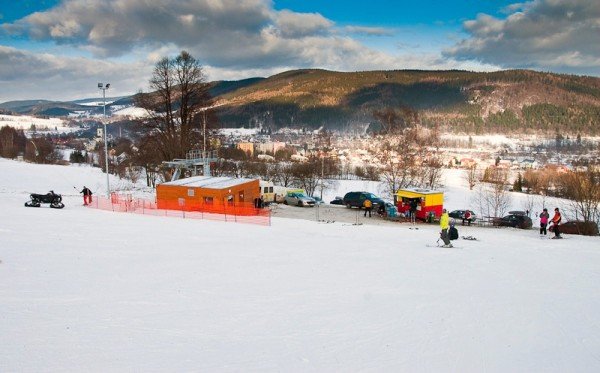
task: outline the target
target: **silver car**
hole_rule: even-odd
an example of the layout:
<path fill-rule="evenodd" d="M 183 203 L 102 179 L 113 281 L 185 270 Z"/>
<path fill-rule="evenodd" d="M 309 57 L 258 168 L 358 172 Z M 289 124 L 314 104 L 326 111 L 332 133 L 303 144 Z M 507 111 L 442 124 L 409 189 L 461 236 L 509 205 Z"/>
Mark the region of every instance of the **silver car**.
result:
<path fill-rule="evenodd" d="M 284 198 L 283 203 L 287 205 L 293 205 L 301 207 L 308 206 L 314 207 L 316 202 L 314 198 L 305 195 L 301 193 L 293 192 L 287 194 Z"/>

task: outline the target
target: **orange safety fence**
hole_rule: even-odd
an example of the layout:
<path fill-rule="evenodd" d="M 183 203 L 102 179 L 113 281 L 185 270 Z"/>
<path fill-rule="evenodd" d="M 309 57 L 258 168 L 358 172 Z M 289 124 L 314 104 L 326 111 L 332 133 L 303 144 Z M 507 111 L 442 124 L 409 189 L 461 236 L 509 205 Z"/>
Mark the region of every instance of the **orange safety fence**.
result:
<path fill-rule="evenodd" d="M 110 199 L 103 197 L 95 197 L 92 202 L 88 205 L 91 208 L 119 212 L 124 212 L 148 215 L 174 217 L 190 219 L 198 219 L 255 224 L 262 225 L 271 225 L 271 213 L 269 209 L 263 209 L 257 208 L 251 203 L 223 204 L 199 204 L 181 203 L 177 201 L 161 201 L 157 204 L 156 202 L 140 198 L 133 198 L 129 195 L 123 195 L 112 193 Z"/>

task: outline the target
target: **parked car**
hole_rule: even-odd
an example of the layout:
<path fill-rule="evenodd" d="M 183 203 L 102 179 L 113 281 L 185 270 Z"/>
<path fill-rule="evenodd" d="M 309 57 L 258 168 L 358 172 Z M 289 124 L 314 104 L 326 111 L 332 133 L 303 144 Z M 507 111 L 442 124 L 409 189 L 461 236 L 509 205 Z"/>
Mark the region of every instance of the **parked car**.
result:
<path fill-rule="evenodd" d="M 560 224 L 560 234 L 577 234 L 582 235 L 595 236 L 599 235 L 599 230 L 598 226 L 595 222 L 573 221 L 570 221 Z M 549 229 L 552 233 L 554 230 L 554 225 L 551 225 Z"/>
<path fill-rule="evenodd" d="M 330 204 L 335 205 L 344 205 L 343 199 L 344 198 L 337 196 L 333 199 L 335 200 L 330 201 Z"/>
<path fill-rule="evenodd" d="M 303 193 L 292 192 L 285 195 L 283 204 L 289 205 L 293 205 L 301 207 L 308 206 L 313 207 L 316 203 L 315 199 L 309 196 L 304 195 Z"/>
<path fill-rule="evenodd" d="M 311 196 L 311 199 L 312 197 L 315 201 L 315 204 L 320 205 L 318 204 L 323 204 L 324 202 L 320 197 L 316 196 Z"/>
<path fill-rule="evenodd" d="M 463 220 L 466 210 L 454 210 L 449 213 L 449 217 L 459 220 Z M 471 210 L 469 210 L 471 214 L 471 222 L 475 222 L 477 217 L 476 218 L 476 214 Z"/>
<path fill-rule="evenodd" d="M 364 201 L 367 199 L 371 200 L 373 209 L 376 211 L 379 205 L 385 203 L 382 199 L 371 193 L 367 192 L 349 192 L 344 196 L 343 200 L 343 204 L 348 208 L 355 207 L 362 208 Z"/>
<path fill-rule="evenodd" d="M 532 227 L 532 220 L 528 216 L 520 214 L 510 214 L 500 218 L 493 218 L 493 225 L 498 226 L 503 226 L 514 227 L 524 229 L 528 229 Z"/>

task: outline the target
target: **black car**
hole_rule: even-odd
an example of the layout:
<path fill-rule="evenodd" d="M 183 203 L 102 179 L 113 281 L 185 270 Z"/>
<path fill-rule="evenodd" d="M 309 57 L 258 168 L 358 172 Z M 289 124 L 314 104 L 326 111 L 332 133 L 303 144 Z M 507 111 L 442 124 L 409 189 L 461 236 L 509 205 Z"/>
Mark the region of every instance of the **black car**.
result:
<path fill-rule="evenodd" d="M 454 210 L 448 214 L 449 216 L 450 217 L 458 220 L 462 220 L 465 219 L 464 217 L 466 210 Z M 469 210 L 471 214 L 471 222 L 475 222 L 476 220 L 476 214 L 471 210 Z"/>
<path fill-rule="evenodd" d="M 501 218 L 495 218 L 493 221 L 493 225 L 498 226 L 505 226 L 519 228 L 524 229 L 528 229 L 532 227 L 532 220 L 528 216 L 520 214 L 510 214 Z"/>
<path fill-rule="evenodd" d="M 382 199 L 371 193 L 367 192 L 349 192 L 344 196 L 343 200 L 343 204 L 348 208 L 355 207 L 362 208 L 365 200 L 369 199 L 372 203 L 373 210 L 377 210 L 378 206 L 385 203 Z"/>
<path fill-rule="evenodd" d="M 344 205 L 343 198 L 338 196 L 337 196 L 333 199 L 335 200 L 330 201 L 330 204 L 337 205 Z"/>

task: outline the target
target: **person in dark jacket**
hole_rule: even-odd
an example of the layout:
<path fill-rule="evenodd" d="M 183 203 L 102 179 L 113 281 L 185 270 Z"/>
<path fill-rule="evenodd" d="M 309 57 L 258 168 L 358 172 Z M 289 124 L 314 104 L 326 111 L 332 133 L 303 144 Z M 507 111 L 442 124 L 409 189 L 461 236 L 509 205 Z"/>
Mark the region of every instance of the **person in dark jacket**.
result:
<path fill-rule="evenodd" d="M 411 222 L 415 222 L 416 220 L 416 213 L 418 205 L 418 203 L 417 199 L 412 199 L 410 202 L 410 218 Z"/>
<path fill-rule="evenodd" d="M 85 186 L 84 186 L 81 192 L 79 193 L 83 193 L 84 206 L 85 206 L 92 203 L 92 193 L 90 189 Z"/>

